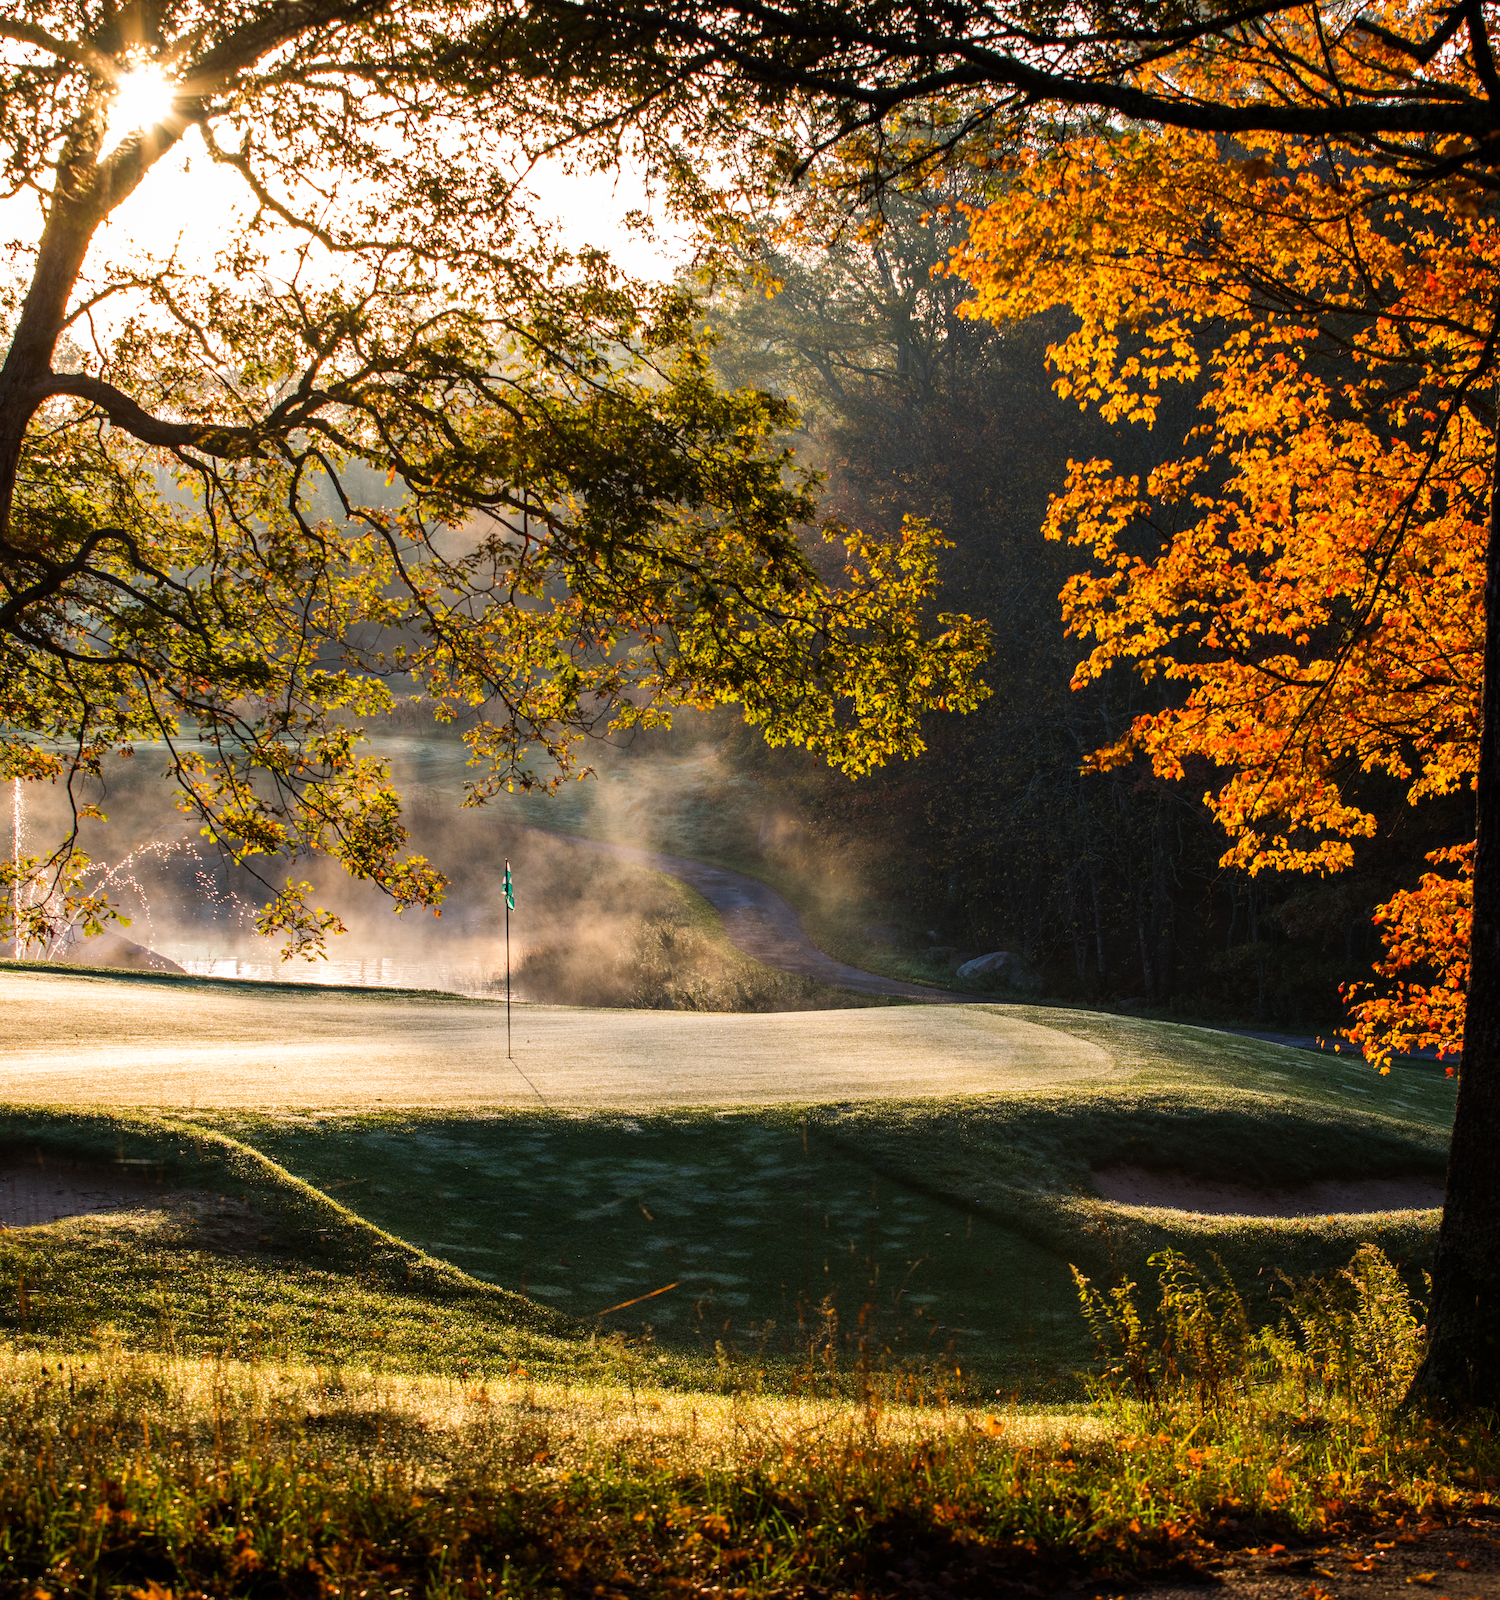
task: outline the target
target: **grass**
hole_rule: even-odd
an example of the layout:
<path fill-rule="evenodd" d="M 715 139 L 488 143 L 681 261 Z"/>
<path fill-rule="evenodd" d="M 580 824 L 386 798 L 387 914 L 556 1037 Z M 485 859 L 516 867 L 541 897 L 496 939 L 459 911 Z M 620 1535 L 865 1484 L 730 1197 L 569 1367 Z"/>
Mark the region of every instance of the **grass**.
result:
<path fill-rule="evenodd" d="M 1256 1184 L 1442 1172 L 1454 1089 L 1437 1068 L 1392 1073 L 1190 1027 L 1036 1006 L 1016 1014 L 1106 1046 L 1122 1070 L 1114 1079 L 996 1098 L 633 1116 L 528 1113 L 286 1117 L 5 1111 L 0 1146 L 35 1157 L 124 1162 L 186 1197 L 171 1206 L 0 1234 L 0 1600 L 423 1599 L 451 1595 L 882 1596 L 1202 1579 L 1236 1566 L 1286 1575 L 1315 1600 L 1343 1542 L 1363 1561 L 1456 1518 L 1489 1514 L 1500 1471 L 1495 1435 L 1392 1414 L 1389 1396 L 1338 1372 L 1288 1316 L 1311 1301 L 1272 1273 L 1329 1278 L 1366 1242 L 1378 1243 L 1416 1287 L 1436 1230 L 1433 1214 L 1256 1221 L 1125 1210 L 1092 1196 L 1090 1171 L 1117 1162 Z M 1118 1365 L 1152 1379 L 1102 1390 L 1068 1264 L 1107 1287 L 1124 1275 L 1149 1284 L 1164 1247 L 1229 1275 L 1244 1294 L 1247 1337 L 1207 1388 L 1188 1371 L 1193 1337 L 1237 1326 L 1222 1297 L 1169 1331 L 1145 1307 L 1151 1347 Z M 717 826 L 725 860 L 738 813 L 723 804 Z M 1249 1336 L 1281 1321 L 1281 1344 Z M 683 929 L 704 920 L 684 897 Z"/>
<path fill-rule="evenodd" d="M 39 1600 L 532 1594 L 809 1596 L 950 1593 L 1205 1576 L 1248 1561 L 1330 1561 L 1337 1540 L 1399 1539 L 1488 1507 L 1500 1470 L 1495 1437 L 1392 1416 L 1388 1398 L 1355 1391 L 1286 1319 L 1296 1294 L 1264 1266 L 1297 1278 L 1332 1273 L 1373 1240 L 1417 1282 L 1435 1231 L 1433 1214 L 1253 1221 L 1128 1210 L 1091 1196 L 1091 1169 L 1116 1162 L 1276 1186 L 1317 1177 L 1441 1173 L 1453 1089 L 1438 1071 L 1375 1076 L 1360 1064 L 1178 1026 L 1035 1007 L 1022 1016 L 1106 1044 L 1122 1071 L 1112 1079 L 997 1098 L 628 1116 L 531 1113 L 352 1116 L 5 1111 L 0 1147 L 39 1158 L 123 1162 L 183 1197 L 173 1206 L 0 1233 L 0 1596 Z M 1247 1339 L 1209 1390 L 1179 1371 L 1190 1339 L 1151 1328 L 1150 1390 L 1091 1388 L 1095 1344 L 1067 1268 L 1074 1262 L 1098 1284 L 1153 1281 L 1147 1257 L 1167 1247 L 1227 1271 L 1244 1293 Z M 1218 1299 L 1194 1326 L 1235 1327 Z M 1281 1320 L 1280 1345 L 1249 1336 Z M 671 1282 L 671 1293 L 611 1309 Z"/>
<path fill-rule="evenodd" d="M 1136 1583 L 1153 1575 L 1198 1581 L 1267 1552 L 1273 1572 L 1338 1560 L 1337 1541 L 1388 1528 L 1385 1550 L 1417 1541 L 1446 1519 L 1487 1510 L 1500 1455 L 1493 1434 L 1461 1436 L 1421 1424 L 1379 1422 L 1340 1395 L 1302 1396 L 1284 1381 L 1247 1385 L 1210 1411 L 1179 1397 L 1148 1410 L 1117 1395 L 1088 1417 L 892 1406 L 870 1391 L 855 1403 L 655 1398 L 640 1387 L 536 1386 L 525 1373 L 484 1385 L 401 1381 L 336 1370 L 147 1358 L 110 1350 L 85 1359 L 0 1358 L 0 1583 L 17 1596 L 234 1596 L 665 1595 L 993 1594 L 998 1587 Z"/>
<path fill-rule="evenodd" d="M 1236 1568 L 1303 1573 L 1421 1540 L 1456 1518 L 1486 1515 L 1500 1472 L 1496 1435 L 1391 1415 L 1391 1383 L 1410 1367 L 1416 1318 L 1395 1307 L 1374 1387 L 1309 1337 L 1308 1296 L 1337 1311 L 1337 1293 L 1303 1290 L 1279 1343 L 1254 1341 L 1258 1286 L 1240 1344 L 1223 1290 L 1171 1315 L 1145 1307 L 1145 1349 L 1120 1369 L 1154 1374 L 1145 1393 L 1126 1382 L 1051 1406 L 998 1394 L 959 1358 L 885 1351 L 881 1328 L 811 1319 L 791 1347 L 610 1334 L 534 1306 L 378 1225 L 386 1216 L 488 1227 L 495 1201 L 533 1207 L 526 1231 L 559 1230 L 622 1262 L 668 1217 L 684 1238 L 750 1237 L 770 1251 L 775 1230 L 730 1229 L 724 1194 L 748 1214 L 752 1186 L 773 1222 L 800 1149 L 827 1203 L 910 1195 L 976 1227 L 962 1238 L 971 1279 L 1008 1237 L 1052 1261 L 1103 1261 L 1170 1242 L 1226 1261 L 1343 1264 L 1361 1237 L 1422 1249 L 1426 1221 L 1136 1225 L 1074 1194 L 1070 1180 L 1151 1134 L 1164 1161 L 1209 1172 L 1250 1146 L 1261 1178 L 1434 1160 L 1439 1128 L 1339 1109 L 1337 1076 L 1308 1079 L 1299 1099 L 1246 1089 L 1246 1061 L 1193 1079 L 1191 1030 L 1160 1035 L 1127 1090 L 949 1107 L 852 1107 L 765 1117 L 220 1118 L 217 1127 L 170 1117 L 9 1112 L 0 1128 L 6 1148 L 130 1163 L 192 1199 L 174 1210 L 83 1220 L 0 1235 L 0 1321 L 0 1595 L 53 1600 L 303 1597 L 385 1600 L 490 1595 L 899 1595 L 922 1589 L 979 1597 L 1011 1583 L 1038 1588 L 1207 1578 Z M 1075 1300 L 1049 1354 L 1084 1366 L 1092 1342 Z M 588 1228 L 567 1210 L 612 1189 L 619 1203 Z M 296 1166 L 343 1165 L 321 1188 L 301 1181 L 266 1150 Z M 1215 1382 L 1200 1382 L 1207 1319 Z M 377 1161 L 389 1198 L 357 1173 Z M 1080 1234 L 1088 1217 L 1113 1216 L 1109 1230 Z M 703 1206 L 673 1215 L 670 1194 Z M 1405 1293 L 1386 1273 L 1386 1302 Z"/>
<path fill-rule="evenodd" d="M 1196 1217 L 1106 1205 L 1093 1191 L 1092 1170 L 1120 1163 L 1275 1188 L 1317 1179 L 1442 1174 L 1454 1086 L 1437 1071 L 1406 1070 L 1382 1079 L 1360 1064 L 1189 1027 L 1049 1008 L 1019 1008 L 1018 1016 L 1105 1046 L 1119 1074 L 1072 1088 L 939 1100 L 628 1115 L 533 1112 L 277 1115 L 209 1111 L 169 1117 L 11 1113 L 0 1121 L 0 1145 L 153 1163 L 180 1188 L 241 1197 L 261 1226 L 206 1207 L 0 1237 L 0 1282 L 18 1285 L 0 1324 L 41 1332 L 113 1327 L 131 1344 L 171 1336 L 185 1352 L 235 1354 L 256 1338 L 285 1359 L 320 1359 L 335 1320 L 355 1359 L 485 1367 L 515 1359 L 519 1331 L 561 1339 L 576 1322 L 608 1337 L 649 1338 L 689 1383 L 716 1383 L 722 1363 L 757 1363 L 784 1376 L 815 1345 L 841 1341 L 890 1366 L 959 1368 L 969 1392 L 1074 1397 L 1089 1341 L 1074 1306 L 1070 1264 L 1096 1277 L 1132 1270 L 1163 1245 L 1220 1256 L 1266 1312 L 1268 1261 L 1298 1275 L 1329 1270 L 1370 1238 L 1415 1275 L 1425 1266 L 1436 1229 L 1433 1213 L 1272 1219 Z M 547 1360 L 574 1361 L 559 1344 Z"/>
<path fill-rule="evenodd" d="M 1185 1027 L 1040 1009 L 1022 1014 L 1106 1043 L 1124 1070 L 1120 1080 L 1013 1096 L 709 1113 L 555 1115 L 533 1110 L 474 1117 L 439 1113 L 285 1118 L 237 1113 L 199 1114 L 197 1121 L 253 1146 L 385 1230 L 481 1279 L 524 1291 L 572 1316 L 692 1358 L 757 1361 L 785 1371 L 836 1317 L 846 1338 L 872 1345 L 889 1362 L 952 1362 L 976 1392 L 1072 1396 L 1089 1341 L 1075 1308 L 1069 1264 L 1098 1275 L 1139 1268 L 1161 1246 L 1220 1255 L 1264 1313 L 1272 1287 L 1267 1261 L 1297 1275 L 1329 1270 L 1370 1238 L 1416 1275 L 1426 1266 L 1436 1231 L 1434 1214 L 1253 1219 L 1136 1211 L 1104 1204 L 1092 1192 L 1092 1169 L 1120 1163 L 1275 1188 L 1319 1179 L 1442 1174 L 1453 1087 L 1440 1073 L 1404 1072 L 1382 1080 L 1360 1064 Z"/>
<path fill-rule="evenodd" d="M 684 1384 L 717 1385 L 726 1361 L 784 1375 L 829 1340 L 910 1370 L 959 1369 L 964 1393 L 1073 1398 L 1090 1343 L 1074 1304 L 1070 1264 L 1098 1278 L 1132 1270 L 1163 1245 L 1221 1256 L 1262 1313 L 1269 1309 L 1268 1261 L 1298 1275 L 1329 1270 L 1370 1238 L 1415 1275 L 1426 1265 L 1436 1229 L 1434 1214 L 1272 1219 L 1198 1217 L 1109 1206 L 1093 1193 L 1092 1169 L 1121 1163 L 1275 1188 L 1325 1178 L 1442 1174 L 1453 1085 L 1436 1071 L 1376 1076 L 1360 1064 L 1182 1026 L 1037 1008 L 1019 1014 L 1106 1045 L 1122 1071 L 1115 1079 L 999 1097 L 645 1115 L 445 1112 L 278 1116 L 233 1112 L 108 1117 L 14 1112 L 0 1120 L 0 1145 L 153 1162 L 177 1187 L 244 1199 L 254 1223 L 208 1207 L 0 1236 L 0 1282 L 18 1285 L 0 1325 L 26 1331 L 78 1338 L 110 1326 L 129 1344 L 235 1356 L 255 1343 L 285 1359 L 321 1359 L 340 1340 L 355 1361 L 387 1360 L 403 1370 L 492 1370 L 515 1359 L 577 1365 L 575 1323 L 602 1335 L 651 1340 Z M 550 1354 L 515 1342 L 547 1336 Z"/>
<path fill-rule="evenodd" d="M 329 1118 L 296 1124 L 240 1117 L 218 1121 L 316 1183 L 335 1187 L 361 1214 L 492 1281 L 514 1285 L 598 1328 L 651 1336 L 661 1350 L 785 1369 L 828 1338 L 870 1345 L 887 1364 L 957 1364 L 977 1382 L 1051 1390 L 1088 1354 L 1084 1331 L 1072 1309 L 1066 1267 L 1054 1249 L 999 1217 L 885 1177 L 826 1136 L 817 1115 L 560 1116 L 527 1113 L 475 1119 L 452 1117 Z"/>
<path fill-rule="evenodd" d="M 160 1115 L 10 1110 L 0 1117 L 0 1146 L 28 1160 L 124 1162 L 133 1173 L 147 1172 L 182 1203 L 0 1232 L 0 1330 L 33 1351 L 89 1352 L 111 1344 L 160 1352 L 228 1358 L 244 1355 L 388 1366 L 397 1370 L 488 1370 L 522 1360 L 543 1371 L 570 1371 L 580 1358 L 574 1329 L 558 1314 L 504 1289 L 484 1284 L 370 1224 L 255 1151 L 225 1135 Z"/>

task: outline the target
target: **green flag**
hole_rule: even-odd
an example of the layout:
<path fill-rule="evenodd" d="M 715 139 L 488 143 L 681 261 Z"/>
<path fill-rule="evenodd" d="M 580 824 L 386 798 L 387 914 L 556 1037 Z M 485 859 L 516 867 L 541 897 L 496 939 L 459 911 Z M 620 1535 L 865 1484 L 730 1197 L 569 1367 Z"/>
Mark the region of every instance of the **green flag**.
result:
<path fill-rule="evenodd" d="M 514 910 L 515 906 L 513 891 L 513 883 L 510 864 L 507 859 L 505 865 L 503 889 L 508 909 Z"/>

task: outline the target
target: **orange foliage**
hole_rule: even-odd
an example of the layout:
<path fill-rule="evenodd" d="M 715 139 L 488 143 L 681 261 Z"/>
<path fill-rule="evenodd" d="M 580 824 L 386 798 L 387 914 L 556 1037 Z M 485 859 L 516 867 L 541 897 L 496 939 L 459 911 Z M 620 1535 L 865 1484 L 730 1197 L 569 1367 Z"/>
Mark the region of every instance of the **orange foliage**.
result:
<path fill-rule="evenodd" d="M 1209 758 L 1216 776 L 1206 800 L 1231 838 L 1224 861 L 1246 868 L 1338 872 L 1378 825 L 1349 780 L 1379 770 L 1400 780 L 1411 803 L 1473 785 L 1481 688 L 1484 558 L 1493 456 L 1491 359 L 1500 295 L 1500 231 L 1467 191 L 1329 142 L 1251 135 L 1234 145 L 1214 134 L 1093 124 L 1088 132 L 1011 159 L 1004 197 L 979 213 L 955 264 L 975 289 L 970 314 L 1003 320 L 1067 306 L 1078 326 L 1050 350 L 1059 392 L 1114 419 L 1156 423 L 1167 384 L 1190 384 L 1202 399 L 1197 423 L 1144 482 L 1100 460 L 1076 463 L 1050 510 L 1047 532 L 1088 549 L 1093 561 L 1062 593 L 1067 624 L 1092 645 L 1074 680 L 1081 684 L 1123 663 L 1169 683 L 1168 710 L 1139 718 L 1124 740 L 1094 757 L 1105 766 L 1144 752 L 1160 776 L 1181 778 L 1190 753 Z M 1470 846 L 1432 857 L 1455 875 L 1431 874 L 1380 909 L 1390 993 L 1359 986 L 1354 1034 L 1372 1060 L 1417 1043 L 1458 1050 L 1467 982 Z M 1176 91 L 1222 102 L 1267 91 L 1264 79 L 1236 85 L 1211 61 L 1177 66 Z M 1282 17 L 1284 54 L 1320 52 L 1312 12 Z M 1363 58 L 1371 84 L 1390 80 L 1373 40 Z M 1389 26 L 1418 27 L 1410 7 L 1373 14 Z M 1467 60 L 1454 53 L 1432 69 L 1465 79 Z M 1269 87 L 1295 100 L 1307 90 L 1285 81 Z"/>

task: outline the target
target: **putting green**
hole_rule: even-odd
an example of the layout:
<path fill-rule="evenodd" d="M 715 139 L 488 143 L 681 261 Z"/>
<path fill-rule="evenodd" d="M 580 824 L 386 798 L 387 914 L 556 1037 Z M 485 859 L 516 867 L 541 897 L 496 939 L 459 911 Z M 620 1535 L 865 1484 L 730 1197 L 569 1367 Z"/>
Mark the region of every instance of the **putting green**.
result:
<path fill-rule="evenodd" d="M 284 987 L 12 969 L 0 974 L 0 1097 L 12 1103 L 143 1105 L 180 1108 L 460 1108 L 537 1106 L 601 1109 L 734 1106 L 984 1095 L 1107 1079 L 1117 1072 L 1111 1052 L 1077 1033 L 1024 1020 L 998 1005 L 932 1006 L 744 1015 L 615 1011 L 530 1005 L 514 1008 L 514 1064 L 506 1059 L 504 1003 L 419 994 Z"/>

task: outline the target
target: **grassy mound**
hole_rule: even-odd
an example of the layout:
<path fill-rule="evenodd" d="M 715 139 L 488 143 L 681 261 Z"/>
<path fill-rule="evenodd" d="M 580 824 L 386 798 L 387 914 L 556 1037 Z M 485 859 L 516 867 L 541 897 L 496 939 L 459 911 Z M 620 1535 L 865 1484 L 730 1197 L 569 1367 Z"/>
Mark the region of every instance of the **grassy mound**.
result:
<path fill-rule="evenodd" d="M 775 1385 L 817 1352 L 841 1351 L 907 1372 L 959 1371 L 971 1392 L 1070 1397 L 1091 1352 L 1069 1268 L 1107 1282 L 1165 1246 L 1224 1261 L 1259 1316 L 1269 1316 L 1277 1275 L 1330 1271 L 1362 1241 L 1376 1242 L 1414 1278 L 1425 1264 L 1436 1226 L 1434 1213 L 1283 1218 L 1205 1217 L 1111 1205 L 1094 1192 L 1092 1170 L 1118 1163 L 1274 1188 L 1320 1178 L 1442 1175 L 1453 1087 L 1440 1073 L 1408 1068 L 1382 1080 L 1360 1064 L 1193 1028 L 1037 1007 L 1016 1014 L 1107 1048 L 1120 1070 L 1114 1078 L 1003 1096 L 650 1115 L 437 1112 L 340 1115 L 7 1113 L 0 1121 L 0 1147 L 133 1165 L 175 1189 L 234 1199 L 244 1217 L 191 1206 L 75 1222 L 0 1238 L 0 1270 L 21 1287 L 0 1324 L 57 1339 L 112 1328 L 127 1344 L 235 1354 L 257 1342 L 289 1359 L 321 1359 L 343 1342 L 346 1360 L 388 1359 L 412 1371 L 522 1360 L 570 1363 L 580 1324 L 599 1337 L 650 1338 L 685 1382 L 718 1384 L 729 1366 L 765 1373 Z M 524 1340 L 563 1341 L 544 1353 Z"/>
<path fill-rule="evenodd" d="M 252 1354 L 343 1364 L 380 1364 L 409 1371 L 490 1370 L 522 1360 L 546 1370 L 570 1370 L 577 1359 L 577 1332 L 564 1317 L 504 1288 L 483 1284 L 364 1219 L 245 1144 L 222 1133 L 160 1115 L 11 1109 L 0 1114 L 0 1147 L 10 1164 L 87 1163 L 151 1180 L 160 1198 L 139 1208 L 0 1232 L 0 1278 L 13 1292 L 0 1296 L 0 1328 L 27 1349 L 82 1352 L 115 1346 L 226 1358 Z"/>
<path fill-rule="evenodd" d="M 1421 1333 L 1396 1276 L 1352 1307 L 1348 1274 L 1271 1302 L 1268 1263 L 1294 1276 L 1334 1272 L 1371 1241 L 1414 1274 L 1433 1240 L 1434 1214 L 1289 1219 L 1197 1218 L 1111 1205 L 1091 1194 L 1091 1170 L 1115 1162 L 1272 1186 L 1326 1177 L 1441 1173 L 1453 1090 L 1437 1073 L 1374 1078 L 1362 1066 L 1192 1029 L 1044 1011 L 1023 1014 L 1104 1044 L 1124 1070 L 1114 1079 L 996 1098 L 637 1116 L 529 1113 L 279 1117 L 7 1111 L 0 1143 L 12 1160 L 89 1162 L 149 1176 L 162 1205 L 0 1234 L 0 1448 L 0 1594 L 366 1597 L 539 1592 L 679 1596 L 978 1595 L 1245 1573 L 1328 1596 L 1345 1570 L 1403 1585 L 1487 1560 L 1488 1542 L 1464 1528 L 1488 1516 L 1500 1460 L 1493 1432 L 1448 1430 L 1392 1410 Z M 1108 1286 L 1122 1273 L 1153 1283 L 1166 1245 L 1203 1264 L 1167 1317 L 1142 1291 L 1145 1337 L 1116 1353 L 1119 1387 L 1087 1402 L 1077 1376 L 1094 1352 L 1067 1265 Z M 1240 1285 L 1248 1318 L 1210 1263 L 1212 1254 Z"/>

